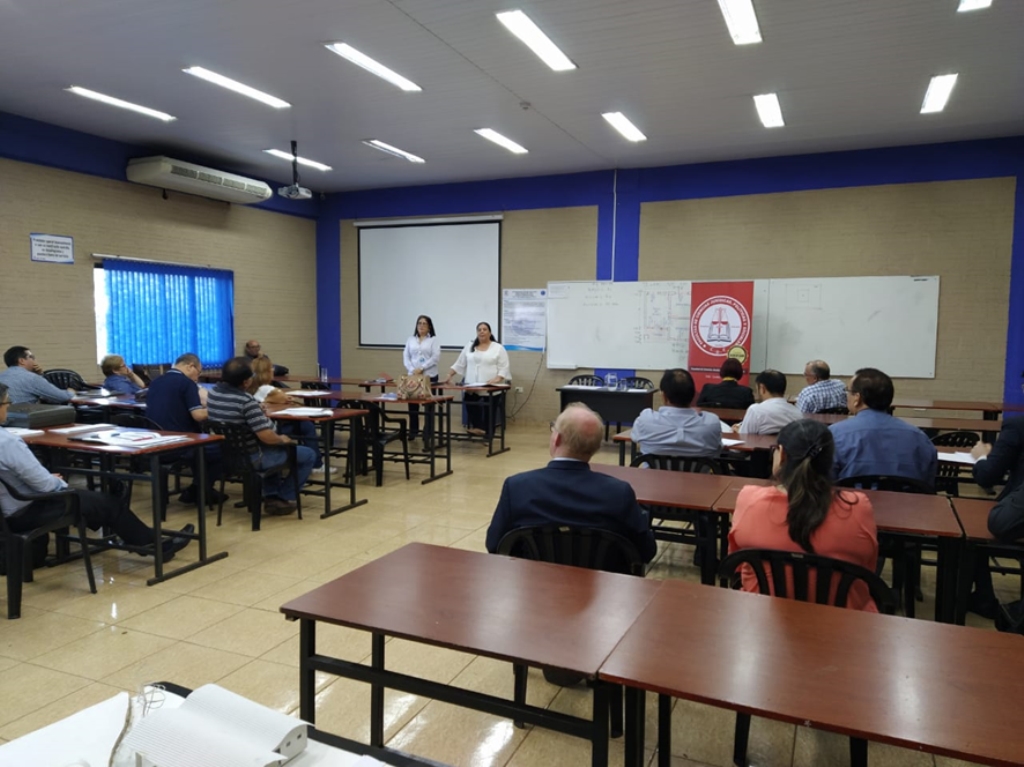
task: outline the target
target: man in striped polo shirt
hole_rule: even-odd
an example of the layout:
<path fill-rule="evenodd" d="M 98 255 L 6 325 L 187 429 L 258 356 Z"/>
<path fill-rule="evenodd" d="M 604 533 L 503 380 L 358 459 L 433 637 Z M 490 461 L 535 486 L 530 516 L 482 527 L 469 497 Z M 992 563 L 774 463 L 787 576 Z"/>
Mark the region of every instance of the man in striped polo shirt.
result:
<path fill-rule="evenodd" d="M 221 380 L 209 394 L 207 405 L 210 421 L 246 425 L 250 430 L 248 447 L 255 466 L 260 469 L 270 469 L 281 465 L 287 461 L 288 453 L 284 446 L 296 443 L 290 437 L 278 434 L 273 423 L 264 412 L 260 405 L 245 389 L 246 382 L 253 376 L 250 360 L 246 357 L 234 357 L 223 365 Z M 270 515 L 292 514 L 296 508 L 294 487 L 291 478 L 274 475 L 265 481 L 263 487 L 265 512 Z M 316 451 L 299 444 L 296 448 L 296 461 L 299 487 L 303 486 L 307 480 L 316 458 Z"/>

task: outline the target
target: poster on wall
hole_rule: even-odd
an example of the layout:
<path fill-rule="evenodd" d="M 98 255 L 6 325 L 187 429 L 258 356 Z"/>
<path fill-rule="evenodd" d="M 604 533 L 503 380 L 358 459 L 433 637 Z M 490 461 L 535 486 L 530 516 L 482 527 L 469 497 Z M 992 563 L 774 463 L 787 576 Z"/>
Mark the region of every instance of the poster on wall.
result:
<path fill-rule="evenodd" d="M 754 285 L 752 281 L 740 282 L 693 282 L 691 296 L 689 365 L 698 393 L 705 383 L 716 383 L 720 381 L 718 373 L 721 364 L 728 358 L 737 359 L 743 366 L 745 373 L 749 374 Z"/>
<path fill-rule="evenodd" d="M 74 264 L 73 237 L 38 233 L 30 233 L 31 261 L 68 264 Z"/>
<path fill-rule="evenodd" d="M 545 347 L 546 329 L 546 311 L 547 289 L 507 289 L 503 291 L 502 312 L 502 344 L 507 350 L 543 352 Z"/>

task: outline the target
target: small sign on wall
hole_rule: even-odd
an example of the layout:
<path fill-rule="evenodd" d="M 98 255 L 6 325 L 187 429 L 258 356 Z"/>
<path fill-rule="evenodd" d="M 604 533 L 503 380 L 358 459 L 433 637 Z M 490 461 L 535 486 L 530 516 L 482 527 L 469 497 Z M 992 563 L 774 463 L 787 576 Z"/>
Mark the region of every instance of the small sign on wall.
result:
<path fill-rule="evenodd" d="M 72 237 L 38 233 L 30 233 L 31 259 L 33 261 L 68 264 L 74 264 L 74 249 Z"/>

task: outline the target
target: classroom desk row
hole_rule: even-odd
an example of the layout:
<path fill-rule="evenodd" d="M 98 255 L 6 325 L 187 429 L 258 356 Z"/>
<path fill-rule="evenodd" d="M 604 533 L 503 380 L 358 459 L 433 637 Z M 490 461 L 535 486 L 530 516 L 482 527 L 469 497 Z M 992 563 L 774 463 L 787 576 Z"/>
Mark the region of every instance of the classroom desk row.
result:
<path fill-rule="evenodd" d="M 338 745 L 408 762 L 409 756 L 384 748 L 384 690 L 395 689 L 562 732 L 591 742 L 591 767 L 607 767 L 611 685 L 626 686 L 625 766 L 637 767 L 644 762 L 644 693 L 683 699 L 916 750 L 995 765 L 1019 764 L 1021 754 L 1017 718 L 1008 703 L 1024 696 L 1024 660 L 1019 636 L 797 602 L 677 581 L 661 581 L 415 543 L 386 555 L 281 606 L 284 616 L 300 622 L 300 717 L 316 724 L 316 672 L 331 673 L 371 685 L 369 745 L 338 738 Z M 533 667 L 571 672 L 591 679 L 593 703 L 589 717 L 569 715 L 387 669 L 385 639 L 390 636 Z M 317 652 L 317 623 L 340 625 L 372 633 L 370 664 L 347 661 Z M 659 705 L 659 765 L 670 764 L 670 707 Z"/>

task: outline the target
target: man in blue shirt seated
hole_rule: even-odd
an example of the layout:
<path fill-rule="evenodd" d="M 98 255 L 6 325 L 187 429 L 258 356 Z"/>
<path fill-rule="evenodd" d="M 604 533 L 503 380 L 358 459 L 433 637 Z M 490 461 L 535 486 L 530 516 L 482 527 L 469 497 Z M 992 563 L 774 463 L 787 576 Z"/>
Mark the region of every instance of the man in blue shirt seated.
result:
<path fill-rule="evenodd" d="M 690 373 L 684 369 L 672 369 L 665 372 L 659 385 L 665 403 L 658 410 L 646 409 L 638 416 L 632 427 L 631 440 L 640 445 L 644 453 L 691 457 L 717 457 L 722 449 L 722 424 L 717 415 L 709 412 L 698 412 L 690 407 L 696 394 L 695 384 Z"/>
<path fill-rule="evenodd" d="M 154 542 L 154 533 L 128 508 L 127 497 L 119 497 L 98 492 L 76 489 L 81 513 L 89 529 L 109 528 L 126 543 L 135 546 L 151 546 Z M 49 493 L 66 489 L 69 485 L 58 475 L 52 474 L 41 464 L 22 439 L 0 428 L 0 478 L 19 493 Z M 57 519 L 65 514 L 65 502 L 61 499 L 18 501 L 0 483 L 0 509 L 9 527 L 16 533 L 29 531 L 52 519 Z M 164 561 L 171 559 L 176 552 L 187 546 L 194 529 L 193 525 L 185 525 L 180 535 L 165 539 L 162 544 Z M 0 382 L 0 422 L 6 420 L 10 400 L 8 387 Z"/>
<path fill-rule="evenodd" d="M 832 379 L 829 365 L 824 360 L 812 360 L 806 364 L 804 374 L 805 379 L 808 385 L 797 396 L 796 406 L 802 413 L 813 413 L 834 410 L 846 406 L 846 392 L 844 384 L 837 379 Z"/>
<path fill-rule="evenodd" d="M 258 469 L 271 469 L 288 462 L 288 452 L 283 446 L 295 444 L 293 438 L 277 433 L 273 423 L 253 396 L 245 390 L 246 383 L 254 375 L 248 357 L 235 357 L 224 364 L 220 381 L 210 393 L 208 401 L 210 421 L 247 426 L 250 431 L 247 442 L 253 463 Z M 293 477 L 276 474 L 263 482 L 264 507 L 267 514 L 274 515 L 290 514 L 297 509 Z M 296 464 L 297 483 L 300 489 L 307 481 L 317 457 L 315 450 L 299 444 L 296 448 Z"/>
<path fill-rule="evenodd" d="M 101 362 L 101 370 L 105 377 L 103 387 L 112 393 L 133 395 L 145 388 L 142 379 L 128 367 L 123 357 L 119 355 L 106 355 Z"/>
<path fill-rule="evenodd" d="M 839 479 L 869 475 L 882 475 L 915 479 L 929 486 L 934 487 L 938 461 L 936 449 L 922 430 L 888 414 L 894 395 L 894 386 L 891 378 L 881 371 L 873 368 L 862 368 L 855 373 L 847 391 L 847 406 L 853 416 L 830 426 L 835 444 L 834 477 Z"/>
<path fill-rule="evenodd" d="M 5 351 L 4 358 L 7 369 L 0 374 L 0 382 L 7 386 L 11 404 L 37 403 L 41 402 L 63 404 L 70 402 L 74 392 L 58 388 L 46 380 L 42 375 L 42 368 L 36 361 L 35 355 L 29 348 L 22 346 L 14 346 Z"/>

